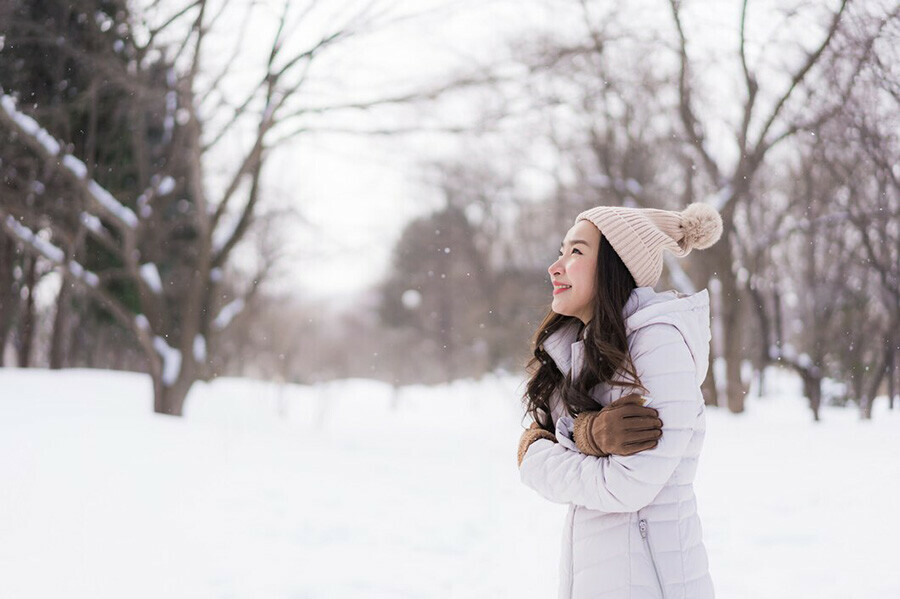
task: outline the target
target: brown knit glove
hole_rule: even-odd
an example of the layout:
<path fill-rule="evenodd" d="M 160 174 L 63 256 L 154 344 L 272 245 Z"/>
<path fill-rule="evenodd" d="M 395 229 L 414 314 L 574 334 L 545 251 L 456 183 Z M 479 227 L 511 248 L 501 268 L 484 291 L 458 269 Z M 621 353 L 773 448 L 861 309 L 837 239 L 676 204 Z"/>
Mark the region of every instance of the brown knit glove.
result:
<path fill-rule="evenodd" d="M 533 422 L 531 426 L 524 431 L 520 438 L 518 449 L 518 465 L 520 466 L 526 452 L 531 443 L 539 439 L 547 439 L 557 443 L 555 435 L 539 427 L 538 422 Z"/>
<path fill-rule="evenodd" d="M 657 410 L 642 405 L 642 397 L 638 394 L 629 394 L 611 403 L 600 411 L 587 411 L 579 413 L 574 420 L 573 435 L 576 446 L 584 454 L 602 457 L 613 455 L 631 455 L 656 446 L 662 434 L 661 428 L 663 424 L 659 418 Z"/>

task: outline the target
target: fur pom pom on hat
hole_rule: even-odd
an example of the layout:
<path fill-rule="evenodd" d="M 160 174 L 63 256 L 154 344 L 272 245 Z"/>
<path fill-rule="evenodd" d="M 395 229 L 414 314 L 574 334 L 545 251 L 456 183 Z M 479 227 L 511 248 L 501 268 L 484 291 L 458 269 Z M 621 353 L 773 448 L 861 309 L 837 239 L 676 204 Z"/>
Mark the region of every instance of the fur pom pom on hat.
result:
<path fill-rule="evenodd" d="M 722 221 L 720 216 L 711 205 L 703 203 L 693 203 L 681 212 L 681 227 L 684 233 L 683 239 L 690 249 L 706 249 L 718 241 L 722 233 Z"/>
<path fill-rule="evenodd" d="M 722 218 L 711 205 L 704 203 L 694 203 L 681 211 L 600 206 L 585 210 L 576 217 L 575 223 L 584 220 L 591 221 L 608 240 L 634 277 L 637 286 L 655 286 L 661 276 L 663 263 L 663 249 L 679 257 L 685 256 L 693 249 L 704 249 L 710 247 L 722 236 Z"/>

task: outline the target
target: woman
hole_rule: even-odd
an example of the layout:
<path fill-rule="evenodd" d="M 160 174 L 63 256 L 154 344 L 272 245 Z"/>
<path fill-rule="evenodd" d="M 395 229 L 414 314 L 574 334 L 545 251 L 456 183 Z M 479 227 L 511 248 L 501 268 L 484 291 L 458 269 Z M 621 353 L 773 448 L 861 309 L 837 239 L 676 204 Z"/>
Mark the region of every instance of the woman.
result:
<path fill-rule="evenodd" d="M 679 257 L 714 244 L 722 234 L 721 218 L 711 206 L 698 202 L 680 212 L 600 206 L 580 213 L 563 241 L 559 259 L 548 268 L 554 287 L 551 309 L 534 336 L 534 355 L 527 368 L 531 376 L 523 399 L 533 422 L 519 440 L 520 480 L 550 501 L 570 504 L 563 535 L 558 597 L 568 599 L 710 599 L 714 594 L 692 485 L 705 432 L 705 405 L 699 388 L 707 373 L 710 335 L 708 291 L 688 295 L 652 290 L 661 275 L 664 249 Z"/>

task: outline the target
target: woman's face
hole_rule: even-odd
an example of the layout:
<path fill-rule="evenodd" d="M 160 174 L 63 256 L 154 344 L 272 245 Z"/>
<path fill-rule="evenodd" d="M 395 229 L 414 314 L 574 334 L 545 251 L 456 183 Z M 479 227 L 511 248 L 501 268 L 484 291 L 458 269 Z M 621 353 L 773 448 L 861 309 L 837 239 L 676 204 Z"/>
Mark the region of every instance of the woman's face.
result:
<path fill-rule="evenodd" d="M 595 274 L 600 242 L 600 232 L 590 221 L 582 220 L 569 229 L 561 245 L 559 258 L 548 269 L 553 285 L 553 297 L 551 307 L 554 312 L 579 318 L 585 325 L 589 322 L 593 313 L 592 305 L 595 291 Z M 571 287 L 557 286 L 566 285 Z"/>

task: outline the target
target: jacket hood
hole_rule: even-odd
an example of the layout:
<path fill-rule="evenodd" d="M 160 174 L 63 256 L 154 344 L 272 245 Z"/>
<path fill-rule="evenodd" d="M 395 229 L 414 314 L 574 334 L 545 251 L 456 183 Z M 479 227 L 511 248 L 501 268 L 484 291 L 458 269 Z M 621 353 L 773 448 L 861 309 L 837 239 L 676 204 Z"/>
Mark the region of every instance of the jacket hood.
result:
<path fill-rule="evenodd" d="M 682 335 L 693 357 L 697 373 L 697 384 L 701 384 L 708 370 L 711 333 L 710 326 L 709 297 L 707 289 L 688 295 L 674 291 L 657 292 L 651 287 L 637 287 L 632 292 L 623 309 L 625 319 L 626 335 L 630 338 L 636 331 L 654 324 L 670 324 L 676 327 Z M 554 332 L 544 341 L 543 348 L 554 361 L 560 371 L 565 375 L 574 367 L 571 378 L 577 379 L 583 359 L 584 342 L 576 338 L 582 326 L 579 320 L 573 319 Z"/>

